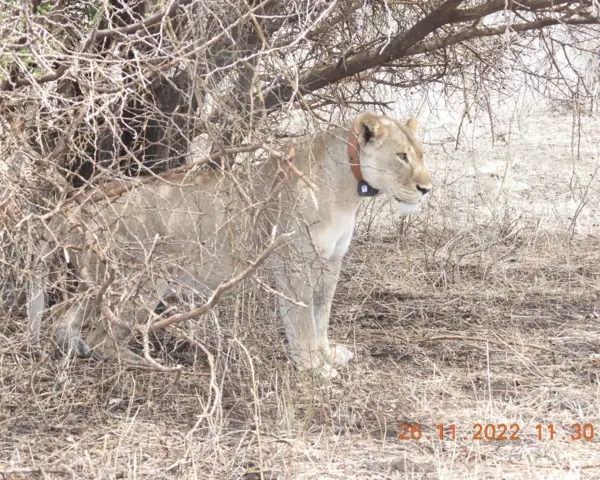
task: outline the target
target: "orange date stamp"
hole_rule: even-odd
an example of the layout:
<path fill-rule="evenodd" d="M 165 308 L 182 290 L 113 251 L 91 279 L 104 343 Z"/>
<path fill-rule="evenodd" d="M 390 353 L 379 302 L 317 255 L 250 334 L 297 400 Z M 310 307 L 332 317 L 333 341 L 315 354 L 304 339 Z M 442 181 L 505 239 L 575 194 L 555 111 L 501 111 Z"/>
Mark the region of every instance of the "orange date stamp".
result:
<path fill-rule="evenodd" d="M 460 432 L 455 424 L 439 424 L 432 428 L 436 432 L 432 435 L 426 435 L 421 424 L 416 423 L 408 424 L 404 423 L 399 425 L 399 433 L 398 437 L 400 441 L 443 440 L 502 441 L 519 441 L 524 433 L 519 425 L 515 423 L 510 424 L 474 423 L 469 431 Z M 588 441 L 594 440 L 595 434 L 594 426 L 589 423 L 582 424 L 577 423 L 567 426 L 556 426 L 552 424 L 537 424 L 531 433 L 539 440 Z"/>

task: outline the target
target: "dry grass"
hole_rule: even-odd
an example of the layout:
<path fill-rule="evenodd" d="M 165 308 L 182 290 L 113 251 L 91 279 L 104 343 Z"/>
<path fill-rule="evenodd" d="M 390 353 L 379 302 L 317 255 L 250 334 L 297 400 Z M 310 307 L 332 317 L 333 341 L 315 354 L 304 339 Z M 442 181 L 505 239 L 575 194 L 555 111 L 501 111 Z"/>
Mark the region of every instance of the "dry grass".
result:
<path fill-rule="evenodd" d="M 332 383 L 314 380 L 290 367 L 282 328 L 272 304 L 250 289 L 220 306 L 218 316 L 205 317 L 153 340 L 154 356 L 169 366 L 179 362 L 186 368 L 180 377 L 155 371 L 127 370 L 113 364 L 59 358 L 38 365 L 25 355 L 25 325 L 3 314 L 0 321 L 0 478 L 163 478 L 426 479 L 600 478 L 600 363 L 592 356 L 599 353 L 600 287 L 600 243 L 595 215 L 600 205 L 596 181 L 598 122 L 589 122 L 588 142 L 581 144 L 582 158 L 567 159 L 571 139 L 553 118 L 538 118 L 513 144 L 490 147 L 489 137 L 454 153 L 441 143 L 427 153 L 439 187 L 425 215 L 391 223 L 380 203 L 369 204 L 345 263 L 332 312 L 332 339 L 353 346 L 357 356 Z M 478 441 L 471 438 L 474 424 L 519 424 L 520 441 Z M 574 424 L 590 424 L 597 429 L 593 441 L 561 439 Z M 215 358 L 218 398 L 210 384 L 210 364 L 201 349 L 185 340 L 188 335 L 204 343 Z M 401 423 L 422 425 L 422 440 L 401 441 L 398 437 Z M 438 440 L 438 424 L 456 425 L 457 439 Z M 537 439 L 537 425 L 556 425 L 557 439 Z M 488 165 L 511 174 L 502 182 L 503 196 L 497 194 L 501 179 L 487 171 Z M 513 162 L 518 156 L 527 160 L 519 165 Z M 572 220 L 579 204 L 585 208 Z M 532 186 L 524 190 L 517 180 Z"/>
<path fill-rule="evenodd" d="M 350 364 L 333 383 L 314 381 L 288 367 L 282 333 L 272 317 L 256 328 L 236 314 L 249 307 L 233 301 L 220 314 L 222 344 L 218 356 L 218 376 L 221 401 L 212 415 L 199 418 L 209 399 L 209 367 L 201 353 L 181 343 L 174 354 L 187 368 L 179 380 L 159 372 L 128 371 L 111 364 L 57 360 L 35 366 L 20 351 L 20 335 L 4 330 L 0 363 L 0 474 L 8 478 L 260 478 L 261 471 L 264 478 L 565 478 L 566 472 L 588 478 L 600 474 L 599 364 L 589 357 L 598 352 L 597 329 L 600 301 L 599 240 L 591 236 L 567 239 L 526 230 L 452 266 L 442 253 L 450 233 L 417 226 L 409 238 L 356 239 L 345 267 L 333 309 L 333 338 L 354 346 L 359 360 Z M 537 440 L 535 425 L 552 423 L 558 426 L 592 423 L 598 431 L 593 441 Z M 521 441 L 473 441 L 473 423 L 519 424 Z M 399 424 L 421 423 L 424 435 L 420 441 L 399 441 Z M 436 424 L 456 424 L 457 440 L 437 440 Z M 207 325 L 202 334 L 209 344 L 216 331 Z M 262 305 L 263 317 L 273 311 Z M 252 293 L 241 298 L 250 305 Z M 236 341 L 245 344 L 249 358 Z"/>

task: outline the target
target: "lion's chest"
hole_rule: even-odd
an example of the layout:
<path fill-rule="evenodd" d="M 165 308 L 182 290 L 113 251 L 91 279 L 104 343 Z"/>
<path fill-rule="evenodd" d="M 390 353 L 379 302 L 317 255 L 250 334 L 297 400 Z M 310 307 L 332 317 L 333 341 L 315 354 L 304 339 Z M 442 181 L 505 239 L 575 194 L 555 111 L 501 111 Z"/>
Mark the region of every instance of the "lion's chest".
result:
<path fill-rule="evenodd" d="M 355 212 L 343 212 L 329 218 L 327 222 L 320 223 L 313 231 L 312 236 L 319 253 L 326 259 L 340 258 L 344 256 L 348 249 L 351 241 L 355 224 Z"/>

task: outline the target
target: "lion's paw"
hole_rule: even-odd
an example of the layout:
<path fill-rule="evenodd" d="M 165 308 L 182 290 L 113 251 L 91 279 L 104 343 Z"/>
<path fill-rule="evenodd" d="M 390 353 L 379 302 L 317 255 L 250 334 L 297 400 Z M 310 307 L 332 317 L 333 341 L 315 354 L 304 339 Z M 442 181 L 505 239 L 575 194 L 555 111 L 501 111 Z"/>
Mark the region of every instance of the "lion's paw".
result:
<path fill-rule="evenodd" d="M 323 357 L 313 357 L 312 360 L 308 360 L 302 361 L 296 360 L 295 365 L 298 371 L 307 372 L 314 377 L 318 377 L 326 379 L 330 379 L 338 377 L 338 373 L 332 365 L 324 361 Z"/>
<path fill-rule="evenodd" d="M 147 367 L 148 363 L 145 359 L 132 351 L 124 345 L 117 344 L 106 334 L 105 338 L 98 341 L 101 335 L 97 335 L 89 339 L 89 342 L 93 349 L 94 355 L 99 359 L 122 362 L 127 366 L 134 367 Z"/>
<path fill-rule="evenodd" d="M 338 374 L 337 370 L 330 365 L 329 364 L 325 364 L 317 370 L 318 375 L 323 378 L 326 379 L 331 379 L 335 378 L 339 375 Z"/>
<path fill-rule="evenodd" d="M 79 332 L 69 327 L 58 327 L 55 332 L 55 338 L 57 343 L 61 350 L 67 354 L 68 356 L 73 355 L 85 358 L 89 358 L 92 354 L 92 350 L 82 338 Z"/>
<path fill-rule="evenodd" d="M 336 345 L 330 349 L 328 360 L 330 365 L 340 366 L 347 363 L 354 357 L 354 353 L 349 349 L 341 345 Z"/>

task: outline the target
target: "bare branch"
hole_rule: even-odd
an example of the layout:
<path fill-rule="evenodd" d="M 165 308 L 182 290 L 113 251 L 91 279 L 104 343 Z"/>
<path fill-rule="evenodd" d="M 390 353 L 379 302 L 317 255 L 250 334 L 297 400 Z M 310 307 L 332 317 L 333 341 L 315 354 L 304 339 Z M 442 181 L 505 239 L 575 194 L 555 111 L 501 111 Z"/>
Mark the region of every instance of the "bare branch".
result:
<path fill-rule="evenodd" d="M 154 331 L 165 328 L 170 325 L 184 322 L 193 318 L 198 317 L 206 313 L 217 305 L 223 293 L 232 288 L 251 275 L 261 266 L 276 248 L 285 240 L 295 234 L 293 232 L 282 235 L 273 242 L 242 272 L 233 278 L 220 284 L 213 292 L 211 296 L 205 304 L 186 313 L 182 314 L 174 315 L 165 319 L 155 322 L 148 326 L 147 332 Z M 138 330 L 144 328 L 137 326 Z"/>
<path fill-rule="evenodd" d="M 588 19 L 572 18 L 548 18 L 526 23 L 500 26 L 487 28 L 472 28 L 455 35 L 451 35 L 446 38 L 423 43 L 407 52 L 408 55 L 414 55 L 429 52 L 463 42 L 470 39 L 501 35 L 508 31 L 517 32 L 523 32 L 560 24 L 571 25 L 583 25 L 591 23 Z"/>

